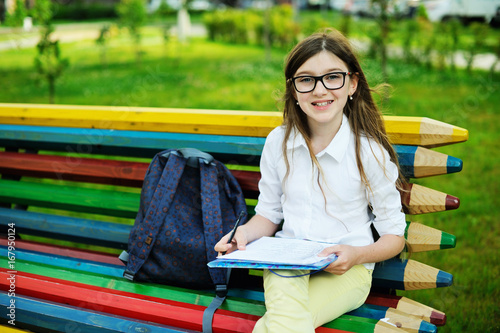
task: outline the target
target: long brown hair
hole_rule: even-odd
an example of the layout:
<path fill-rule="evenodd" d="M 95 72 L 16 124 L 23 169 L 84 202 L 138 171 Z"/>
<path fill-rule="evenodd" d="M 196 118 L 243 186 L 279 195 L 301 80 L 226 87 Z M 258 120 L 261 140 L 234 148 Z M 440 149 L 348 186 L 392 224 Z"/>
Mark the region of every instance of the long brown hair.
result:
<path fill-rule="evenodd" d="M 399 167 L 397 155 L 389 141 L 386 132 L 383 117 L 372 96 L 373 91 L 369 86 L 365 76 L 348 40 L 339 32 L 331 28 L 322 32 L 311 35 L 297 44 L 287 57 L 285 67 L 286 89 L 284 95 L 284 105 L 283 124 L 285 128 L 285 136 L 282 148 L 287 170 L 284 182 L 289 174 L 289 163 L 286 144 L 294 128 L 301 133 L 304 138 L 309 149 L 312 162 L 321 174 L 321 167 L 313 152 L 311 144 L 311 134 L 306 115 L 296 103 L 292 78 L 302 64 L 312 57 L 323 51 L 331 52 L 339 58 L 346 64 L 349 71 L 358 77 L 357 89 L 353 95 L 353 100 L 349 100 L 346 104 L 343 111 L 347 117 L 351 128 L 355 136 L 355 146 L 356 160 L 361 179 L 368 190 L 372 190 L 363 168 L 360 153 L 361 144 L 360 140 L 361 136 L 365 136 L 373 140 L 380 146 L 386 149 L 392 161 Z M 397 185 L 400 190 L 405 181 L 400 172 L 400 176 Z"/>

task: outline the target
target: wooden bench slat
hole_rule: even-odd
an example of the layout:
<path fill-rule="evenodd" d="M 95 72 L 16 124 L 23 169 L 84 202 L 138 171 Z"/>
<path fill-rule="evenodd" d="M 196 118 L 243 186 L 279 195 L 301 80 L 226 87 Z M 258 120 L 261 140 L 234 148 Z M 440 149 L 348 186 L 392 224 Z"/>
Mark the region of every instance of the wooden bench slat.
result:
<path fill-rule="evenodd" d="M 59 279 L 50 279 L 39 275 L 27 274 L 23 272 L 19 272 L 16 277 L 16 293 L 24 295 L 79 307 L 90 309 L 98 308 L 102 312 L 134 319 L 150 321 L 154 323 L 192 330 L 200 331 L 204 307 L 178 302 L 163 300 L 161 303 L 155 300 L 132 298 L 132 294 L 70 282 Z M 228 332 L 238 332 L 238 327 L 253 327 L 255 319 L 248 319 L 230 316 L 219 311 L 214 315 L 213 326 L 215 330 L 224 330 Z M 0 277 L 6 281 L 7 274 L 4 269 L 0 269 Z M 5 285 L 3 280 L 0 284 Z"/>
<path fill-rule="evenodd" d="M 447 317 L 445 313 L 433 308 L 405 297 L 394 295 L 375 293 L 370 293 L 366 301 L 369 304 L 385 306 L 397 309 L 401 311 L 418 317 L 424 320 L 439 326 L 445 325 Z"/>
<path fill-rule="evenodd" d="M 0 174 L 45 178 L 64 180 L 115 185 L 134 187 L 141 187 L 149 164 L 147 163 L 113 160 L 89 158 L 78 158 L 72 157 L 10 152 L 0 152 Z"/>
<path fill-rule="evenodd" d="M 149 163 L 110 160 L 103 159 L 83 158 L 75 158 L 73 162 L 70 158 L 64 156 L 44 155 L 26 153 L 6 152 L 0 152 L 0 174 L 57 179 L 62 180 L 87 182 L 114 185 L 136 187 L 141 187 L 148 167 Z M 246 191 L 251 194 L 250 197 L 257 197 L 258 187 L 258 182 L 260 178 L 260 173 L 251 171 L 241 170 L 232 170 L 232 174 L 236 177 L 241 187 Z"/>
<path fill-rule="evenodd" d="M 253 137 L 233 136 L 225 137 L 214 135 L 190 134 L 159 132 L 126 131 L 118 130 L 32 126 L 0 124 L 0 145 L 14 149 L 19 148 L 38 150 L 52 150 L 84 154 L 101 154 L 151 158 L 158 152 L 168 148 L 183 148 L 190 147 L 211 153 L 216 158 L 225 163 L 233 161 L 245 161 L 244 165 L 259 165 L 260 155 L 265 139 Z"/>
<path fill-rule="evenodd" d="M 74 186 L 63 186 L 52 184 L 47 184 L 17 181 L 2 179 L 0 183 L 0 202 L 39 206 L 44 207 L 70 210 L 130 218 L 135 218 L 139 207 L 140 194 L 114 190 L 86 188 Z M 410 184 L 407 191 L 402 194 L 403 209 L 405 213 L 413 215 L 457 209 L 460 204 L 460 200 L 453 196 L 416 184 Z M 253 215 L 257 200 L 246 198 L 249 214 Z"/>
<path fill-rule="evenodd" d="M 177 148 L 192 147 L 211 153 L 216 158 L 225 163 L 251 165 L 258 166 L 265 139 L 263 138 L 253 138 L 234 136 L 228 136 L 221 140 L 221 136 L 169 133 L 118 131 L 91 129 L 65 129 L 49 127 L 32 127 L 28 126 L 11 128 L 7 125 L 0 125 L 0 144 L 14 148 L 24 147 L 38 150 L 45 141 L 46 149 L 50 149 L 88 153 L 104 153 L 118 155 L 132 155 L 135 150 L 140 152 L 140 157 L 152 157 L 155 153 L 167 148 Z M 393 145 L 399 157 L 402 172 L 409 178 L 418 178 L 457 172 L 461 171 L 463 163 L 460 159 L 422 147 L 398 145 Z M 77 158 L 67 163 L 55 161 L 58 170 L 68 169 L 68 165 L 74 166 L 81 160 Z M 99 138 L 98 140 L 88 138 Z M 157 147 L 156 151 L 151 149 Z"/>
<path fill-rule="evenodd" d="M 451 274 L 413 260 L 390 259 L 376 264 L 373 273 L 373 286 L 383 288 L 391 285 L 394 289 L 403 290 L 416 290 L 443 287 L 451 286 L 453 282 L 453 277 Z"/>
<path fill-rule="evenodd" d="M 100 264 L 96 264 L 83 260 L 77 260 L 56 256 L 44 255 L 39 253 L 35 253 L 17 249 L 16 258 L 20 260 L 33 262 L 86 272 L 99 272 L 100 275 L 105 275 L 115 277 L 121 277 L 123 273 L 123 265 L 117 267 L 113 267 Z M 363 305 L 356 311 L 348 313 L 348 315 L 379 320 L 386 318 L 390 318 L 390 322 L 394 324 L 398 322 L 402 324 L 402 327 L 415 330 L 416 332 L 427 333 L 432 333 L 436 332 L 436 327 L 432 324 L 423 322 L 421 319 L 405 314 L 400 311 L 386 307 L 378 306 L 379 307 Z M 7 256 L 5 249 L 0 248 L 0 256 Z M 263 302 L 263 294 L 262 299 Z"/>
<path fill-rule="evenodd" d="M 0 202 L 10 202 L 25 205 L 31 205 L 51 208 L 62 209 L 121 217 L 134 218 L 138 213 L 140 194 L 111 190 L 97 189 L 72 186 L 59 186 L 61 185 L 6 180 L 2 179 L 0 182 Z"/>
<path fill-rule="evenodd" d="M 49 263 L 51 266 L 55 265 L 60 268 L 53 273 L 49 273 L 53 270 L 47 267 L 42 267 L 42 272 L 35 268 L 27 271 L 30 272 L 43 273 L 44 275 L 68 279 L 68 278 L 75 282 L 88 283 L 98 286 L 112 286 L 124 291 L 137 292 L 136 288 L 137 284 L 120 279 L 123 270 L 115 271 L 112 276 L 106 278 L 100 273 L 104 273 L 95 265 L 88 279 L 84 278 L 89 274 L 82 266 L 78 265 L 80 259 L 74 258 L 74 263 L 68 267 L 76 268 L 80 273 L 75 274 L 69 273 L 67 275 L 62 275 L 62 269 L 68 269 L 67 262 L 55 260 Z M 148 288 L 141 291 L 141 294 L 148 295 L 162 295 L 172 300 L 180 300 L 184 302 L 192 302 L 195 300 L 202 303 L 197 303 L 205 306 L 209 304 L 212 296 L 199 291 L 183 290 L 179 288 L 150 284 Z M 229 292 L 236 297 L 257 300 L 264 303 L 263 292 L 252 292 L 251 296 L 248 291 L 242 290 L 243 295 L 236 289 L 230 288 Z M 27 257 L 18 258 L 23 262 L 22 267 L 26 272 L 25 266 L 29 267 L 33 265 L 23 264 Z M 98 279 L 93 277 L 93 273 L 98 273 L 103 282 L 99 283 Z M 47 262 L 49 259 L 34 259 L 40 262 Z M 393 299 L 389 299 L 391 305 L 397 306 Z M 424 317 L 420 319 L 429 321 L 429 318 Z M 156 287 L 162 289 L 162 291 L 156 291 Z M 424 310 L 431 309 L 424 306 Z M 194 293 L 192 298 L 187 297 Z M 378 297 L 377 300 L 383 299 L 382 297 Z M 39 253 L 40 257 L 43 257 L 43 254 Z M 108 273 L 113 271 L 106 270 Z M 388 309 L 389 305 L 384 307 Z M 422 313 L 421 309 L 418 313 Z M 33 260 L 34 256 L 30 258 Z"/>
<path fill-rule="evenodd" d="M 426 333 L 437 333 L 437 326 L 412 315 L 409 315 L 397 309 L 374 305 L 365 304 L 365 305 L 357 309 L 347 313 L 347 314 L 357 316 L 367 317 L 379 320 L 387 318 L 388 322 L 402 329 L 407 332 Z"/>
<path fill-rule="evenodd" d="M 32 235 L 46 236 L 46 237 L 114 248 L 122 249 L 126 249 L 129 234 L 132 226 L 130 225 L 93 220 L 74 217 L 67 217 L 20 210 L 13 210 L 0 207 L 0 225 L 6 226 L 10 223 L 15 223 L 17 232 Z M 430 251 L 439 249 L 452 248 L 456 246 L 456 237 L 452 235 L 416 222 L 407 221 L 407 226 L 405 232 L 405 237 L 414 252 Z"/>
<path fill-rule="evenodd" d="M 107 247 L 121 249 L 126 249 L 131 226 L 118 223 L 113 223 L 74 217 L 41 213 L 21 210 L 9 209 L 0 207 L 0 225 L 7 226 L 11 223 L 15 225 L 17 234 L 25 234 L 45 237 Z"/>
<path fill-rule="evenodd" d="M 71 305 L 76 304 L 85 308 L 99 307 L 105 312 L 120 315 L 126 314 L 130 319 L 139 316 L 152 322 L 169 325 L 173 323 L 177 327 L 192 329 L 200 329 L 202 312 L 205 306 L 201 306 L 194 303 L 187 303 L 151 296 L 146 297 L 138 294 L 84 284 L 65 279 L 53 278 L 36 274 L 20 272 L 17 277 L 21 294 L 36 297 L 44 296 L 43 298 L 58 302 L 64 302 Z M 385 332 L 399 332 L 394 327 L 388 326 L 384 323 L 374 319 L 344 315 L 322 327 L 333 329 L 333 331 L 324 330 L 330 332 L 338 332 L 338 330 L 363 333 L 374 332 L 382 327 Z M 224 326 L 230 332 L 247 332 L 244 327 L 248 328 L 249 332 L 260 315 L 252 315 L 247 311 L 240 313 L 219 309 L 214 318 L 214 329 Z M 0 276 L 6 275 L 5 270 L 0 268 Z M 94 297 L 90 298 L 85 295 L 91 292 Z M 258 307 L 264 309 L 263 302 Z M 208 296 L 208 302 L 214 296 Z M 122 302 L 127 302 L 126 307 Z"/>
<path fill-rule="evenodd" d="M 282 123 L 282 112 L 236 111 L 192 109 L 148 108 L 132 107 L 88 106 L 52 105 L 17 104 L 0 103 L 0 123 L 7 124 L 23 124 L 47 126 L 74 127 L 125 130 L 139 130 L 151 132 L 171 132 L 225 135 L 237 135 L 266 137 L 270 131 Z M 410 117 L 384 116 L 386 129 L 391 141 L 395 144 L 403 144 L 418 145 L 426 147 L 433 146 L 438 146 L 466 141 L 468 137 L 468 131 L 462 128 L 424 117 Z"/>
<path fill-rule="evenodd" d="M 384 310 L 388 310 L 394 308 L 409 315 L 416 316 L 423 320 L 440 326 L 444 325 L 447 316 L 442 312 L 408 299 L 404 297 L 392 295 L 371 293 L 366 302 L 366 305 L 375 305 Z M 81 260 L 107 263 L 115 265 L 122 265 L 122 262 L 114 255 L 93 251 L 76 249 L 54 245 L 50 245 L 29 241 L 16 240 L 16 249 L 23 249 L 33 252 L 52 254 L 64 257 L 68 257 Z M 229 288 L 229 296 L 265 302 L 262 291 L 257 291 L 234 288 Z M 0 239 L 0 245 L 7 248 L 7 239 Z"/>
<path fill-rule="evenodd" d="M 452 275 L 442 271 L 433 267 L 425 265 L 413 260 L 388 260 L 376 265 L 373 275 L 373 285 L 377 287 L 384 286 L 391 289 L 406 290 L 427 289 L 452 285 Z M 20 249 L 17 254 L 18 259 L 42 264 L 46 264 L 86 272 L 90 272 L 97 271 L 104 275 L 116 278 L 123 278 L 124 265 L 113 265 L 96 262 L 83 262 L 79 259 L 64 257 L 58 257 L 40 253 L 32 253 Z M 0 256 L 7 257 L 6 247 L 0 246 Z M 250 274 L 262 276 L 262 271 L 256 271 L 250 270 Z"/>
<path fill-rule="evenodd" d="M 119 260 L 118 255 L 85 249 L 80 249 L 72 247 L 49 244 L 18 239 L 15 242 L 16 249 L 53 255 L 65 257 L 76 258 L 83 260 L 103 263 L 115 265 L 120 265 L 124 264 Z M 7 247 L 8 245 L 8 239 L 0 237 L 0 246 Z"/>
<path fill-rule="evenodd" d="M 146 332 L 171 333 L 196 332 L 192 331 L 182 330 L 155 324 L 145 322 L 138 320 L 133 321 L 124 317 L 107 315 L 96 311 L 80 309 L 81 308 L 24 296 L 17 294 L 15 298 L 16 312 L 16 326 L 20 326 L 30 328 L 42 328 L 46 330 L 64 332 L 71 330 L 71 328 L 76 329 L 80 332 L 91 333 Z M 0 304 L 7 306 L 10 299 L 6 293 L 0 291 Z M 1 326 L 0 331 L 5 333 L 12 332 L 21 332 L 21 330 L 6 330 Z"/>

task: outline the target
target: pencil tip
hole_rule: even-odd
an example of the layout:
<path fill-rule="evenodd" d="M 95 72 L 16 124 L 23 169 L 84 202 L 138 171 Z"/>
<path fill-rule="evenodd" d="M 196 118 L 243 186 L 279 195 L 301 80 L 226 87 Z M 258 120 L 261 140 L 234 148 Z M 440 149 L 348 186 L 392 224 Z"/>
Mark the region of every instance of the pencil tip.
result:
<path fill-rule="evenodd" d="M 451 210 L 458 209 L 460 205 L 460 201 L 459 198 L 449 195 L 447 195 L 446 198 L 446 202 L 445 204 L 446 210 Z"/>
<path fill-rule="evenodd" d="M 452 156 L 448 156 L 447 161 L 447 174 L 459 172 L 462 170 L 463 166 L 463 161 L 460 159 Z"/>

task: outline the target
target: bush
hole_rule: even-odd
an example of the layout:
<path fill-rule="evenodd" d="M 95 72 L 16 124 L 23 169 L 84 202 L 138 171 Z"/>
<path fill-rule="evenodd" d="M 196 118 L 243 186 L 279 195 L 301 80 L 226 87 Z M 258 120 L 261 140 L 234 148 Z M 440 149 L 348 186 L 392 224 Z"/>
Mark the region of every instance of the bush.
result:
<path fill-rule="evenodd" d="M 239 44 L 252 44 L 263 45 L 266 37 L 266 23 L 268 24 L 267 29 L 270 44 L 277 47 L 285 48 L 296 42 L 300 30 L 298 25 L 293 21 L 292 16 L 293 15 L 291 7 L 286 5 L 272 8 L 269 12 L 261 12 L 249 10 L 244 11 L 235 9 L 227 9 L 206 13 L 203 17 L 203 21 L 208 31 L 209 39 L 213 41 L 220 41 Z"/>
<path fill-rule="evenodd" d="M 239 44 L 257 43 L 257 38 L 255 32 L 258 26 L 262 24 L 262 19 L 255 11 L 245 11 L 234 9 L 227 9 L 206 13 L 203 17 L 203 21 L 208 31 L 209 39 L 213 41 L 220 41 Z"/>

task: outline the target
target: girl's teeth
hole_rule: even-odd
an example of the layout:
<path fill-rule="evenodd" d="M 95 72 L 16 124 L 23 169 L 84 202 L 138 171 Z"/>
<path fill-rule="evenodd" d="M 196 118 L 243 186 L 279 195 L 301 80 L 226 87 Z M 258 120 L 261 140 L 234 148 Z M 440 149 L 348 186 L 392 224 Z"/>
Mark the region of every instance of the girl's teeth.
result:
<path fill-rule="evenodd" d="M 325 106 L 329 104 L 331 102 L 324 102 L 320 103 L 316 103 L 317 106 Z"/>

